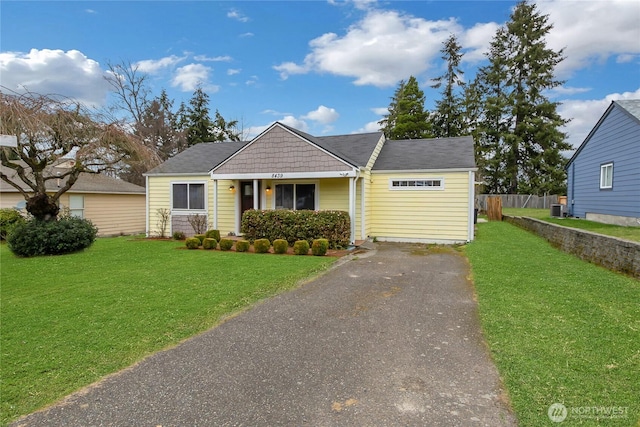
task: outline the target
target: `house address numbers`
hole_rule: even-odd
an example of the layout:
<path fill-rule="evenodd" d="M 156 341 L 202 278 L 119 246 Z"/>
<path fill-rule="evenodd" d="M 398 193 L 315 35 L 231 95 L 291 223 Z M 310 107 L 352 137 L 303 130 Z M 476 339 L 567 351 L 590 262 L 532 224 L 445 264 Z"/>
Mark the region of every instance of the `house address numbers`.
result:
<path fill-rule="evenodd" d="M 284 174 L 282 173 L 273 173 L 271 176 L 272 179 L 280 179 L 284 178 Z"/>

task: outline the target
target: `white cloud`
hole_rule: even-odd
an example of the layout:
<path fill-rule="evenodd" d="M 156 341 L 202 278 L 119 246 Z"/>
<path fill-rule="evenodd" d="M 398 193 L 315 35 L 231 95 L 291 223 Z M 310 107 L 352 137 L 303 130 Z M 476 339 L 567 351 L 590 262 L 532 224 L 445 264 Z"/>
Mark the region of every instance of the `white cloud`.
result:
<path fill-rule="evenodd" d="M 245 83 L 245 84 L 250 86 L 252 85 L 256 85 L 258 82 L 258 76 L 254 75 L 252 75 Z"/>
<path fill-rule="evenodd" d="M 227 69 L 227 75 L 231 76 L 232 75 L 238 74 L 243 70 L 239 69 L 235 69 L 229 68 L 231 69 Z"/>
<path fill-rule="evenodd" d="M 638 59 L 638 55 L 628 54 L 622 54 L 617 56 L 616 61 L 618 63 L 628 63 L 634 61 L 637 57 Z"/>
<path fill-rule="evenodd" d="M 166 57 L 156 60 L 151 59 L 138 61 L 134 65 L 139 71 L 152 74 L 156 73 L 162 69 L 170 67 L 186 59 L 186 56 L 180 57 L 174 55 Z"/>
<path fill-rule="evenodd" d="M 286 62 L 274 67 L 284 79 L 293 74 L 303 74 L 311 71 L 326 72 L 340 76 L 353 77 L 355 85 L 372 85 L 380 87 L 393 86 L 401 79 L 420 74 L 429 68 L 431 60 L 438 57 L 443 41 L 452 33 L 459 33 L 461 29 L 454 19 L 434 21 L 430 21 L 393 11 L 372 10 L 363 19 L 350 27 L 344 37 L 333 33 L 327 33 L 309 42 L 311 51 L 304 59 L 303 63 Z"/>
<path fill-rule="evenodd" d="M 211 68 L 200 64 L 189 64 L 176 69 L 176 74 L 172 80 L 172 86 L 176 87 L 177 85 L 183 91 L 193 91 L 200 85 L 202 85 L 203 89 L 208 92 L 216 92 L 219 90 L 219 86 L 209 84 L 208 81 L 211 70 Z"/>
<path fill-rule="evenodd" d="M 92 9 L 85 9 L 85 13 L 92 14 L 97 14 L 98 12 Z"/>
<path fill-rule="evenodd" d="M 388 107 L 376 107 L 369 109 L 375 114 L 381 116 L 388 114 Z"/>
<path fill-rule="evenodd" d="M 640 54 L 640 27 L 637 20 L 640 15 L 640 2 L 624 0 L 592 1 L 580 2 L 561 0 L 536 1 L 540 13 L 549 15 L 549 22 L 554 25 L 547 38 L 550 47 L 556 50 L 565 48 L 564 54 L 567 58 L 557 66 L 557 71 L 560 78 L 570 76 L 574 71 L 586 67 L 595 62 L 602 62 L 612 56 L 618 56 L 627 57 Z"/>
<path fill-rule="evenodd" d="M 304 132 L 308 132 L 309 128 L 308 129 L 308 124 L 303 120 L 295 117 L 292 115 L 287 115 L 278 121 L 286 125 L 294 128 Z"/>
<path fill-rule="evenodd" d="M 242 38 L 253 37 L 254 35 L 254 33 L 250 32 L 246 32 L 246 33 L 241 34 L 238 36 Z"/>
<path fill-rule="evenodd" d="M 227 17 L 233 19 L 237 20 L 241 22 L 245 23 L 249 21 L 249 18 L 246 16 L 241 12 L 236 9 L 232 9 L 227 13 Z"/>
<path fill-rule="evenodd" d="M 640 87 L 632 92 L 617 93 L 609 94 L 604 99 L 586 100 L 566 100 L 558 107 L 558 111 L 563 118 L 572 120 L 562 130 L 568 134 L 567 140 L 575 149 L 581 144 L 606 110 L 612 101 L 616 100 L 635 99 L 640 99 Z"/>
<path fill-rule="evenodd" d="M 339 115 L 335 109 L 326 107 L 324 105 L 320 105 L 317 109 L 308 113 L 301 118 L 306 119 L 318 122 L 322 124 L 327 125 L 334 122 L 338 119 Z"/>
<path fill-rule="evenodd" d="M 584 88 L 565 86 L 560 86 L 551 90 L 555 97 L 555 95 L 571 95 L 588 92 L 592 90 L 592 88 Z"/>
<path fill-rule="evenodd" d="M 458 42 L 463 48 L 464 54 L 463 61 L 468 62 L 476 62 L 484 60 L 486 58 L 485 53 L 488 52 L 489 46 L 500 25 L 494 22 L 488 23 L 479 23 L 468 29 L 460 33 Z"/>
<path fill-rule="evenodd" d="M 202 62 L 230 62 L 234 59 L 232 57 L 228 55 L 212 57 L 208 57 L 205 55 L 196 55 L 195 57 L 194 55 L 194 60 Z"/>
<path fill-rule="evenodd" d="M 0 53 L 0 85 L 17 92 L 29 91 L 41 94 L 56 94 L 65 96 L 91 106 L 104 105 L 110 87 L 104 78 L 105 74 L 98 62 L 87 57 L 81 52 L 76 50 L 62 51 L 64 50 L 32 49 L 29 53 L 17 52 L 6 52 Z"/>
<path fill-rule="evenodd" d="M 353 132 L 351 132 L 355 134 L 360 133 L 368 133 L 379 132 L 380 130 L 380 125 L 377 121 L 373 121 L 367 123 L 362 127 Z"/>

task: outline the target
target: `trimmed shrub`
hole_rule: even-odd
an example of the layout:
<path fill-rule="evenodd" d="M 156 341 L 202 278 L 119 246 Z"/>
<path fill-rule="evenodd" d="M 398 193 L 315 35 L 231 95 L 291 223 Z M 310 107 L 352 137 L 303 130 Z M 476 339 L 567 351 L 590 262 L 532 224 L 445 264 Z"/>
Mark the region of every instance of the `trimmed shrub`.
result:
<path fill-rule="evenodd" d="M 4 209 L 0 209 L 0 240 L 5 240 L 10 229 L 17 224 L 24 223 L 25 220 L 20 213 L 20 212 L 15 209 L 11 208 L 6 208 Z"/>
<path fill-rule="evenodd" d="M 254 251 L 257 253 L 267 253 L 269 250 L 271 245 L 269 240 L 267 239 L 258 239 L 254 241 Z"/>
<path fill-rule="evenodd" d="M 240 240 L 236 241 L 236 252 L 246 252 L 248 251 L 250 246 L 250 242 L 247 240 Z"/>
<path fill-rule="evenodd" d="M 295 255 L 307 255 L 310 247 L 308 241 L 304 240 L 299 240 L 294 243 L 293 247 L 293 251 Z"/>
<path fill-rule="evenodd" d="M 296 240 L 307 240 L 310 246 L 314 239 L 324 238 L 328 240 L 330 248 L 341 248 L 349 245 L 351 226 L 348 212 L 340 211 L 317 211 L 301 210 L 297 211 L 283 210 L 249 210 L 244 212 L 242 218 L 242 232 L 248 240 L 255 240 L 261 238 L 266 238 L 272 241 L 279 238 L 285 239 L 292 246 Z"/>
<path fill-rule="evenodd" d="M 205 238 L 203 241 L 203 245 L 202 245 L 204 249 L 216 249 L 218 243 L 216 239 L 212 238 Z"/>
<path fill-rule="evenodd" d="M 196 237 L 190 237 L 185 240 L 186 247 L 189 249 L 197 249 L 200 245 L 200 240 Z"/>
<path fill-rule="evenodd" d="M 206 237 L 205 234 L 197 234 L 193 236 L 198 239 L 199 239 L 200 243 L 201 246 L 203 242 Z"/>
<path fill-rule="evenodd" d="M 222 238 L 219 243 L 221 251 L 229 251 L 232 247 L 234 242 L 230 239 Z"/>
<path fill-rule="evenodd" d="M 274 253 L 279 254 L 285 254 L 287 251 L 289 246 L 287 241 L 283 239 L 275 239 L 273 243 Z"/>
<path fill-rule="evenodd" d="M 75 217 L 63 217 L 50 221 L 44 221 L 33 219 L 15 224 L 8 233 L 7 240 L 9 249 L 18 256 L 27 257 L 43 255 L 58 255 L 76 252 L 91 246 L 97 235 L 97 228 L 88 220 Z"/>
<path fill-rule="evenodd" d="M 206 238 L 212 238 L 216 240 L 216 241 L 220 241 L 221 239 L 220 231 L 218 230 L 211 229 L 206 232 L 205 235 Z"/>
<path fill-rule="evenodd" d="M 173 233 L 173 239 L 176 240 L 185 240 L 186 236 L 184 232 L 180 231 L 177 231 Z"/>
<path fill-rule="evenodd" d="M 327 252 L 329 245 L 329 243 L 327 239 L 317 239 L 315 240 L 314 240 L 311 246 L 311 250 L 313 255 L 316 256 L 324 256 Z"/>

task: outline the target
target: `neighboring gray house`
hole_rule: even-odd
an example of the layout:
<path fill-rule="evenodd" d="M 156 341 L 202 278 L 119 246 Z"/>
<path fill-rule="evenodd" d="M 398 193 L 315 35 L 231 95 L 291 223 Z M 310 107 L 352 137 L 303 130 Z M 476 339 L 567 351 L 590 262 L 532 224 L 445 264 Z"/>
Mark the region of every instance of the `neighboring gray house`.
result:
<path fill-rule="evenodd" d="M 576 217 L 613 224 L 640 226 L 640 99 L 613 101 L 600 119 L 570 160 L 567 166 L 568 182 L 568 206 L 569 214 Z"/>

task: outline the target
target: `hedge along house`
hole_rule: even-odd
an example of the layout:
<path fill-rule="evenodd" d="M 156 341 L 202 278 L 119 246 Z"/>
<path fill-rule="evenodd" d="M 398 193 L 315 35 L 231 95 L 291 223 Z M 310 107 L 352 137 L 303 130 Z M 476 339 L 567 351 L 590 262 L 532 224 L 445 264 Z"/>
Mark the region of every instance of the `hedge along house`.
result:
<path fill-rule="evenodd" d="M 315 137 L 276 122 L 250 142 L 198 143 L 147 173 L 147 235 L 160 235 L 158 213 L 163 209 L 171 210 L 170 232 L 181 231 L 189 235 L 194 233 L 188 218 L 195 214 L 206 216 L 208 228 L 219 229 L 222 234 L 240 234 L 242 213 L 249 209 L 285 209 L 340 210 L 348 212 L 351 219 L 351 242 L 371 237 L 391 241 L 455 243 L 473 240 L 474 186 L 475 164 L 472 137 L 395 141 L 386 141 L 382 132 L 334 136 Z"/>
<path fill-rule="evenodd" d="M 567 192 L 570 216 L 607 223 L 630 226 L 640 226 L 640 99 L 613 101 L 569 161 L 566 168 L 568 178 Z"/>

